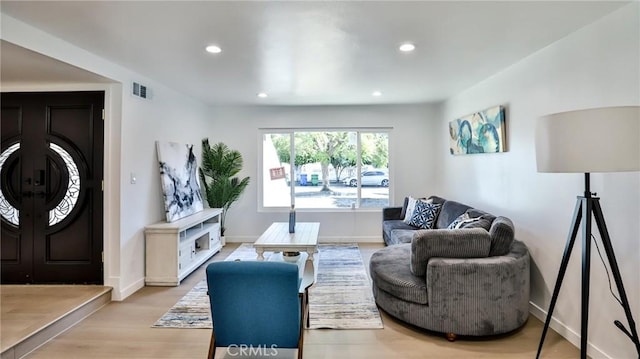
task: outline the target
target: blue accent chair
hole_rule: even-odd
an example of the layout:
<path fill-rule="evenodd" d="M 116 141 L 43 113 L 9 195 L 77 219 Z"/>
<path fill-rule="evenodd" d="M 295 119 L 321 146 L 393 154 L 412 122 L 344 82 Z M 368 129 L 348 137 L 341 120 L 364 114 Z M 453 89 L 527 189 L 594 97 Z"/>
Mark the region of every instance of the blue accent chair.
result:
<path fill-rule="evenodd" d="M 298 359 L 302 358 L 302 352 L 306 298 L 305 291 L 299 291 L 301 281 L 297 265 L 283 262 L 255 261 L 225 261 L 210 263 L 206 269 L 206 275 L 213 322 L 213 327 L 208 358 L 214 358 L 216 347 L 223 347 L 237 351 L 241 348 L 248 348 L 254 352 L 261 350 L 274 357 L 274 350 L 285 348 L 298 349 Z"/>

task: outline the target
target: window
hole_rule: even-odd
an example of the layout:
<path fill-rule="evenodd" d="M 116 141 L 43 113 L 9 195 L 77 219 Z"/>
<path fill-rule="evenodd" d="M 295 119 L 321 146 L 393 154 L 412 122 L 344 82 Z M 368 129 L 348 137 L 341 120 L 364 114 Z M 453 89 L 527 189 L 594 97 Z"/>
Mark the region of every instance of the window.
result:
<path fill-rule="evenodd" d="M 294 204 L 296 208 L 317 209 L 381 208 L 389 205 L 389 130 L 294 130 L 262 130 L 262 208 L 288 207 Z"/>

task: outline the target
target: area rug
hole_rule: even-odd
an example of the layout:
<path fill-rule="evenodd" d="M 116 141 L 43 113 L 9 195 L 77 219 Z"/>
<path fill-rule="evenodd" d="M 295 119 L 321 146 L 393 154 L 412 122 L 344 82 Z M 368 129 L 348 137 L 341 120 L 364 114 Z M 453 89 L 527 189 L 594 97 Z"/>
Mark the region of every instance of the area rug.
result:
<path fill-rule="evenodd" d="M 171 308 L 151 327 L 166 328 L 179 328 L 202 329 L 210 329 L 212 326 L 209 299 L 207 293 L 207 287 L 206 278 L 199 282 Z M 256 260 L 256 255 L 255 249 L 249 244 L 242 244 L 224 260 L 226 261 L 235 260 Z M 267 260 L 272 252 L 264 252 L 264 256 Z"/>
<path fill-rule="evenodd" d="M 381 318 L 373 297 L 371 285 L 358 246 L 354 244 L 330 244 L 325 245 L 319 245 L 317 282 L 309 290 L 309 329 L 382 329 L 383 325 Z"/>
<path fill-rule="evenodd" d="M 319 252 L 316 256 L 318 268 L 317 282 L 309 289 L 309 329 L 329 328 L 334 329 L 374 329 L 383 328 L 383 324 L 373 298 L 370 282 L 368 277 L 357 244 L 321 244 L 318 248 Z M 181 299 L 161 318 L 152 327 L 171 328 L 212 328 L 211 322 L 206 280 L 202 280 Z M 255 260 L 256 252 L 250 244 L 243 244 L 232 253 L 224 260 Z M 265 252 L 264 255 L 266 259 L 273 253 Z"/>

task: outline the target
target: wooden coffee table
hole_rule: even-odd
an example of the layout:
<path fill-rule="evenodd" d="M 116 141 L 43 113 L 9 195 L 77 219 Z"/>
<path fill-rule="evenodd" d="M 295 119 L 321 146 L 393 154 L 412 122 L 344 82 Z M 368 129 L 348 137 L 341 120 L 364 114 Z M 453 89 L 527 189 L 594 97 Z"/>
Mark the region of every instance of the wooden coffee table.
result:
<path fill-rule="evenodd" d="M 283 252 L 283 255 L 294 252 L 306 252 L 308 255 L 307 260 L 313 261 L 313 256 L 317 251 L 319 223 L 315 222 L 297 222 L 295 228 L 295 233 L 289 233 L 288 229 L 289 227 L 287 222 L 275 222 L 264 232 L 254 244 L 258 260 L 264 260 L 263 253 L 266 251 Z"/>

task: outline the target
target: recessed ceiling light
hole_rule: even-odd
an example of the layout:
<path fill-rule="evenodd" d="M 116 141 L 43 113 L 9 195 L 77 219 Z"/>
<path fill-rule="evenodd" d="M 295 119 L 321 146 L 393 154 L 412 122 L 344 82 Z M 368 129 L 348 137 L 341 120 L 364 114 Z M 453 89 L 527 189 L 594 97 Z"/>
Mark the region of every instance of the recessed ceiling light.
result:
<path fill-rule="evenodd" d="M 214 45 L 210 45 L 206 47 L 205 50 L 210 53 L 219 53 L 223 50 L 218 46 Z"/>
<path fill-rule="evenodd" d="M 257 96 L 261 98 L 265 98 L 269 96 L 265 93 L 263 92 L 260 93 L 259 92 Z"/>
<path fill-rule="evenodd" d="M 381 96 L 383 94 L 379 91 L 374 91 L 372 94 L 372 96 L 377 97 Z"/>
<path fill-rule="evenodd" d="M 410 52 L 414 50 L 415 50 L 415 45 L 411 43 L 404 43 L 400 45 L 399 50 L 403 52 Z"/>

